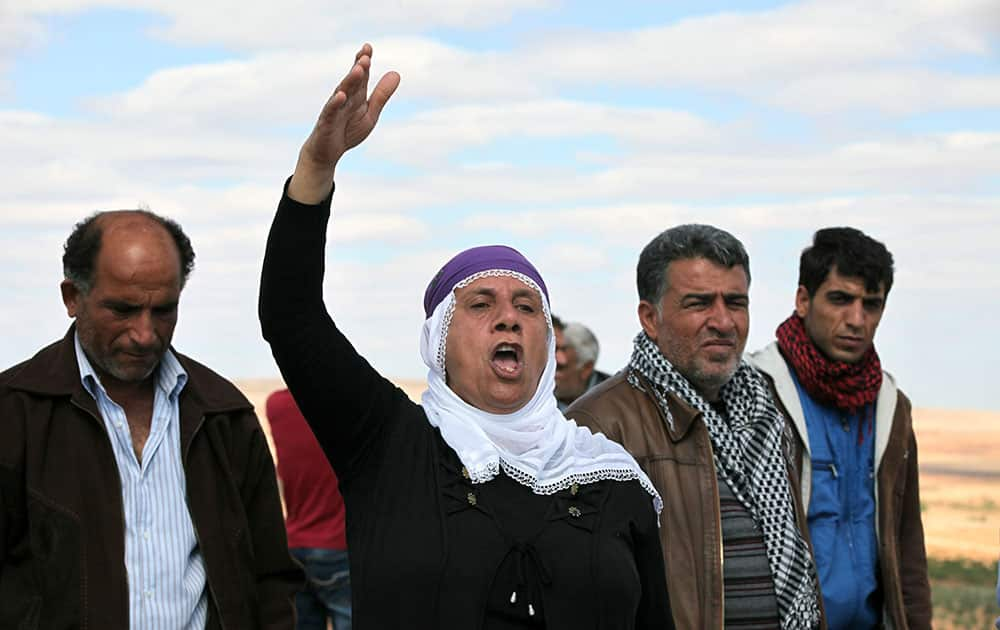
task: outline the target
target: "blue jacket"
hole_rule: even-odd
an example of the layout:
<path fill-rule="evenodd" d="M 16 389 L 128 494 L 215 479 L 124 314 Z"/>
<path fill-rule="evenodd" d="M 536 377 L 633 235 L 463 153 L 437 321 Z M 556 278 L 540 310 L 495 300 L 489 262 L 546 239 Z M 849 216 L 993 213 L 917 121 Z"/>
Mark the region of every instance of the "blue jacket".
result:
<path fill-rule="evenodd" d="M 890 374 L 884 373 L 875 408 L 873 471 L 873 493 L 875 504 L 875 531 L 878 560 L 876 576 L 881 592 L 881 622 L 887 630 L 927 630 L 931 628 L 932 610 L 920 505 L 917 445 L 913 429 L 910 401 L 897 387 Z M 811 505 L 811 495 L 820 490 L 813 487 L 813 449 L 817 446 L 810 434 L 802 401 L 790 370 L 775 342 L 750 356 L 753 364 L 769 378 L 776 403 L 790 420 L 791 428 L 797 438 L 792 460 L 799 473 L 803 505 Z M 843 553 L 846 546 L 839 538 L 834 553 Z M 813 539 L 814 553 L 821 554 L 818 542 Z M 820 583 L 826 600 L 825 585 Z"/>
<path fill-rule="evenodd" d="M 874 406 L 867 407 L 858 414 L 846 415 L 834 408 L 822 405 L 810 397 L 793 373 L 793 377 L 805 417 L 809 438 L 812 488 L 807 517 L 829 628 L 834 629 L 865 629 L 877 627 L 881 617 L 878 587 L 878 556 L 874 486 L 874 429 Z"/>

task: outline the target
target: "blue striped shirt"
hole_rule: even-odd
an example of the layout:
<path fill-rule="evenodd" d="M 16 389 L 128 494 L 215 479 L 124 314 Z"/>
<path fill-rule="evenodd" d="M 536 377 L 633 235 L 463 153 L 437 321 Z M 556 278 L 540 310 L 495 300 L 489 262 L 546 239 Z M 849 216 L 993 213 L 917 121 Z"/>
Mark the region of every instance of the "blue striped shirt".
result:
<path fill-rule="evenodd" d="M 189 377 L 171 351 L 167 350 L 157 367 L 153 412 L 149 436 L 143 448 L 141 463 L 134 453 L 129 424 L 122 408 L 109 397 L 83 351 L 77 335 L 75 340 L 76 354 L 83 385 L 97 403 L 112 445 L 121 483 L 125 530 L 125 564 L 128 576 L 130 628 L 136 630 L 204 629 L 207 618 L 206 571 L 186 502 L 186 482 L 182 459 L 180 439 L 179 396 Z"/>

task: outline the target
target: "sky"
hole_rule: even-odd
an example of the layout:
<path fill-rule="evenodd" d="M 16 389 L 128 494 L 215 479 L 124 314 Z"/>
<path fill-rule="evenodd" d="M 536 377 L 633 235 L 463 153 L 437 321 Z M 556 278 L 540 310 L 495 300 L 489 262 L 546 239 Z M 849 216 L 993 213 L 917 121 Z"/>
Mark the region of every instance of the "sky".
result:
<path fill-rule="evenodd" d="M 363 355 L 388 377 L 420 379 L 427 373 L 418 353 L 422 291 L 437 269 L 455 252 L 474 245 L 504 243 L 520 249 L 536 264 L 549 286 L 554 313 L 592 327 L 602 344 L 598 367 L 613 373 L 627 362 L 637 328 L 635 266 L 640 249 L 659 232 L 679 223 L 711 223 L 734 233 L 749 249 L 752 273 L 749 350 L 764 346 L 793 307 L 799 254 L 819 227 L 849 224 L 884 242 L 896 259 L 896 277 L 875 342 L 884 366 L 918 407 L 1000 410 L 995 388 L 1000 340 L 1000 5 L 994 0 L 885 0 L 598 2 L 543 0 L 411 0 L 246 2 L 233 0 L 4 0 L 0 9 L 0 291 L 6 298 L 1 314 L 0 366 L 13 365 L 64 334 L 69 322 L 59 294 L 62 246 L 74 223 L 96 210 L 145 207 L 179 220 L 195 244 L 197 266 L 183 294 L 174 346 L 231 378 L 278 376 L 255 313 L 265 238 L 282 185 L 319 110 L 365 40 L 374 46 L 373 75 L 396 69 L 403 80 L 369 140 L 340 161 L 328 244 L 325 295 L 332 316 Z"/>

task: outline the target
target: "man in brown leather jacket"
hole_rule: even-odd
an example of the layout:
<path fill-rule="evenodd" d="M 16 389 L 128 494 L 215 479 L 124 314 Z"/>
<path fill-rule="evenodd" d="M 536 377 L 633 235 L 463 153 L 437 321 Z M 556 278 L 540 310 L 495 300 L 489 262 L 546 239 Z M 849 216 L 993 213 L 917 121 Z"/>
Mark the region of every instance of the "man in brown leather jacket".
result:
<path fill-rule="evenodd" d="M 741 624 L 760 628 L 814 628 L 822 626 L 822 608 L 798 491 L 790 483 L 789 430 L 771 398 L 765 379 L 741 358 L 749 327 L 749 259 L 741 243 L 726 231 L 704 225 L 682 225 L 661 233 L 644 248 L 637 267 L 640 332 L 635 339 L 632 360 L 624 369 L 571 405 L 566 416 L 623 444 L 635 456 L 665 500 L 660 533 L 674 618 L 677 628 L 701 630 Z"/>

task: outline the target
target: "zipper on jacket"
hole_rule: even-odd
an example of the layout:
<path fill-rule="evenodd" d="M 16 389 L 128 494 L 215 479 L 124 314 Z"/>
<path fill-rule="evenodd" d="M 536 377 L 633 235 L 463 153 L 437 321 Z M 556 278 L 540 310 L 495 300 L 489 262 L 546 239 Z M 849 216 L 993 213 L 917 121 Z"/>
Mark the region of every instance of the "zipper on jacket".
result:
<path fill-rule="evenodd" d="M 725 628 L 725 592 L 724 569 L 724 545 L 721 521 L 721 505 L 720 493 L 718 485 L 718 471 L 715 470 L 715 464 L 714 449 L 710 438 L 708 441 L 709 451 L 711 456 L 710 460 L 713 464 L 712 468 L 714 477 L 713 481 L 715 490 L 715 502 L 716 528 L 719 544 L 719 570 L 720 592 L 720 629 Z"/>
<path fill-rule="evenodd" d="M 189 452 L 195 438 L 201 429 L 205 421 L 205 415 L 202 415 L 191 436 L 191 440 L 186 446 L 182 458 L 182 463 L 185 475 L 185 501 L 191 518 L 192 528 L 200 551 L 204 548 L 202 542 L 197 523 L 191 508 L 189 494 L 187 489 L 188 467 L 187 469 Z M 206 584 L 211 600 L 215 602 L 217 612 L 219 627 L 221 630 L 225 630 L 226 626 L 220 605 L 211 581 L 209 577 L 207 562 L 205 564 Z M 203 560 L 205 554 L 202 552 Z M 205 612 L 210 613 L 210 609 Z"/>
<path fill-rule="evenodd" d="M 722 623 L 720 627 L 724 628 L 725 624 L 725 593 L 724 570 L 724 542 L 722 536 L 721 513 L 721 508 L 717 503 L 716 511 L 717 515 L 717 530 L 719 537 L 719 552 L 720 584 L 721 598 L 720 596 L 721 608 L 720 615 Z M 716 493 L 718 497 L 718 490 Z"/>
<path fill-rule="evenodd" d="M 114 475 L 118 482 L 118 488 L 119 492 L 116 495 L 119 505 L 119 514 L 121 523 L 122 539 L 123 549 L 125 545 L 125 537 L 127 533 L 126 516 L 124 510 L 124 502 L 122 496 L 122 482 L 110 436 L 103 420 L 99 418 L 71 397 L 70 403 L 95 421 L 102 430 L 105 440 L 104 442 L 110 450 L 110 460 L 116 464 L 113 467 Z M 127 614 L 131 616 L 131 593 L 129 585 L 129 578 L 127 566 L 125 571 L 126 583 L 126 588 Z M 121 565 L 125 566 L 125 559 L 123 556 Z M 85 617 L 89 617 L 88 613 L 84 612 Z M 86 581 L 86 572 L 84 572 L 84 578 Z M 85 620 L 84 626 L 88 625 Z"/>

